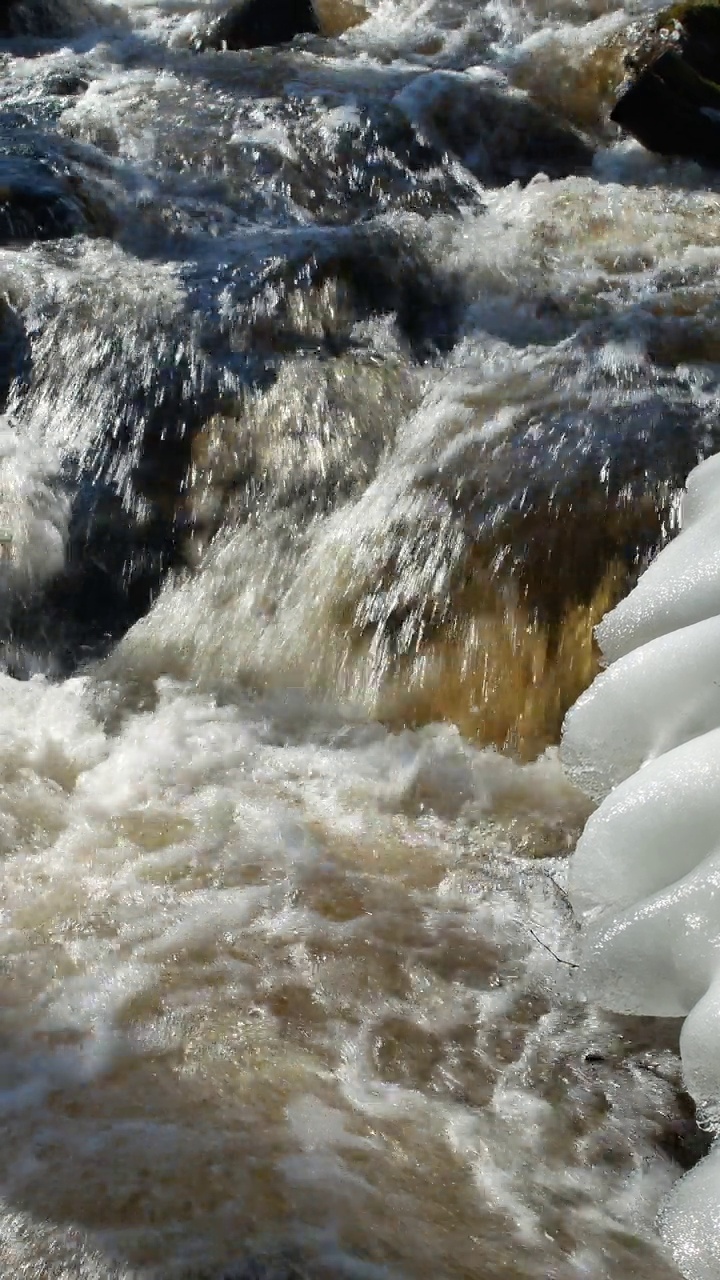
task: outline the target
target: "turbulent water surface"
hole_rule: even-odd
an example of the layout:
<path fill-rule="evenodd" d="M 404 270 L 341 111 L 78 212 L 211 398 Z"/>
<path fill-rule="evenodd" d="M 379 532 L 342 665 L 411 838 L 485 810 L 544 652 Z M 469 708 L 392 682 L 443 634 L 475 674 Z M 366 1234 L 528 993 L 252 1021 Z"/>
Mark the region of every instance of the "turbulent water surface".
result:
<path fill-rule="evenodd" d="M 597 669 L 591 628 L 675 528 L 678 492 L 691 466 L 720 445 L 720 186 L 696 165 L 661 162 L 613 134 L 606 112 L 643 13 L 598 0 L 317 0 L 323 34 L 252 52 L 198 51 L 208 11 L 194 0 L 125 0 L 119 3 L 16 3 L 0 69 L 0 838 L 2 853 L 0 1267 L 3 1277 L 194 1280 L 306 1277 L 673 1280 L 653 1226 L 663 1196 L 704 1147 L 681 1087 L 675 1021 L 611 1018 L 583 1001 L 575 972 L 576 928 L 565 891 L 568 856 L 590 807 L 564 777 L 555 753 L 563 714 Z"/>

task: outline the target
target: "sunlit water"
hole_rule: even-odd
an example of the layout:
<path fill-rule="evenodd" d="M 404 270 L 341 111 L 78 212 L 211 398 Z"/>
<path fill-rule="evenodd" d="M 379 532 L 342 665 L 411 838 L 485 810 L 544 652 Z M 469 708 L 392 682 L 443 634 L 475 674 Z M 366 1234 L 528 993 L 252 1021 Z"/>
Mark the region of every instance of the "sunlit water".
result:
<path fill-rule="evenodd" d="M 6 41 L 0 81 L 0 154 L 50 158 L 49 195 L 68 235 L 34 243 L 13 205 L 0 229 L 0 391 L 9 398 L 0 427 L 2 985 L 0 1270 L 5 1277 L 214 1279 L 241 1277 L 672 1279 L 652 1229 L 659 1204 L 700 1143 L 681 1089 L 675 1023 L 613 1019 L 584 1003 L 574 967 L 576 927 L 564 890 L 568 857 L 589 808 L 562 774 L 555 750 L 564 711 L 597 670 L 591 628 L 674 527 L 678 489 L 692 464 L 719 446 L 720 187 L 695 165 L 661 164 L 607 130 L 606 113 L 640 14 L 602 3 L 321 0 L 324 33 L 277 51 L 195 54 L 190 43 L 208 14 L 190 0 L 89 7 L 47 4 L 62 34 Z"/>

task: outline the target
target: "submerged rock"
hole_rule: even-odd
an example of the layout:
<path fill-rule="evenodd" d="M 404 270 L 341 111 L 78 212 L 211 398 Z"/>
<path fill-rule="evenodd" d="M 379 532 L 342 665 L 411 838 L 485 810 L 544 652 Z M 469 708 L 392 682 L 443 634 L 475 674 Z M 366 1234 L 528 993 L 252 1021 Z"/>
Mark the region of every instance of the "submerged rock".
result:
<path fill-rule="evenodd" d="M 0 410 L 4 411 L 11 388 L 16 383 L 24 382 L 28 374 L 30 358 L 30 345 L 25 325 L 21 317 L 6 298 L 0 298 Z"/>
<path fill-rule="evenodd" d="M 551 178 L 561 178 L 590 169 L 594 149 L 579 132 L 522 92 L 510 89 L 501 81 L 478 80 L 471 75 L 448 71 L 432 71 L 413 80 L 396 98 L 395 103 L 421 136 L 441 150 L 457 157 L 470 173 L 484 185 L 497 186 L 515 181 L 528 182 L 540 172 Z"/>
<path fill-rule="evenodd" d="M 320 34 L 320 27 L 312 0 L 276 0 L 272 5 L 265 0 L 241 0 L 221 16 L 217 18 L 204 34 L 198 37 L 195 43 L 198 49 L 223 49 L 235 50 L 277 45 L 290 42 L 299 34 Z"/>
<path fill-rule="evenodd" d="M 23 116 L 8 113 L 0 117 L 0 246 L 37 240 L 46 241 L 83 233 L 91 235 L 111 235 L 115 222 L 97 182 L 91 179 L 84 166 L 76 161 L 56 139 L 35 130 Z"/>
<path fill-rule="evenodd" d="M 322 35 L 332 38 L 342 34 L 346 31 L 367 21 L 369 14 L 368 10 L 357 0 L 313 0 Z"/>
<path fill-rule="evenodd" d="M 68 187 L 43 165 L 24 158 L 0 157 L 0 246 L 19 241 L 46 240 L 70 236 L 85 230 L 86 220 L 81 204 Z"/>
<path fill-rule="evenodd" d="M 650 150 L 664 155 L 691 158 L 707 164 L 720 165 L 720 8 L 714 5 L 688 6 L 679 5 L 659 16 L 641 45 L 625 62 L 633 77 L 621 94 L 611 114 L 613 120 Z"/>
<path fill-rule="evenodd" d="M 45 81 L 44 88 L 46 93 L 61 97 L 73 97 L 78 96 L 86 92 L 89 86 L 89 80 L 79 73 L 70 70 L 65 72 L 60 71 L 51 73 Z"/>

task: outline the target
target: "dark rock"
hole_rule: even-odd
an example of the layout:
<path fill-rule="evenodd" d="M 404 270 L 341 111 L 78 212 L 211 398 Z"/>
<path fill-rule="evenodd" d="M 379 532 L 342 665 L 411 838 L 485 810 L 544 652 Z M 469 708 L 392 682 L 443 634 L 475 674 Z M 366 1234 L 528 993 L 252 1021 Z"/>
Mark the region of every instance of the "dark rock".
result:
<path fill-rule="evenodd" d="M 21 678 L 35 667 L 61 676 L 70 675 L 83 662 L 99 657 L 147 611 L 175 557 L 173 536 L 167 522 L 155 515 L 139 522 L 110 487 L 85 480 L 72 496 L 66 563 L 63 570 L 40 587 L 4 600 L 0 628 L 0 667 Z M 68 476 L 68 488 L 75 483 Z"/>
<path fill-rule="evenodd" d="M 216 20 L 205 33 L 196 39 L 195 47 L 199 49 L 223 49 L 235 50 L 277 45 L 292 41 L 299 34 L 320 34 L 320 28 L 312 0 L 274 0 L 274 4 L 266 0 L 241 0 Z"/>
<path fill-rule="evenodd" d="M 692 1169 L 698 1162 L 708 1155 L 713 1143 L 713 1134 L 699 1126 L 694 1102 L 686 1092 L 680 1091 L 677 1098 L 678 1114 L 668 1119 L 658 1134 L 657 1145 L 670 1159 L 685 1171 Z"/>
<path fill-rule="evenodd" d="M 87 661 L 100 658 L 148 610 L 168 572 L 182 565 L 186 531 L 183 507 L 183 485 L 189 466 L 194 417 L 203 422 L 209 411 L 202 388 L 192 384 L 192 372 L 175 347 L 168 348 L 150 372 L 145 364 L 135 383 L 129 361 L 122 363 L 122 342 L 110 351 L 112 340 L 101 323 L 89 336 L 83 335 L 89 347 L 105 345 L 106 365 L 98 358 L 95 374 L 100 382 L 106 377 L 117 380 L 117 399 L 107 405 L 108 423 L 99 422 L 96 446 L 76 457 L 66 454 L 61 476 L 52 486 L 64 499 L 70 516 L 62 567 L 42 581 L 13 579 L 4 591 L 0 576 L 0 667 L 21 678 L 39 669 L 64 678 Z M 32 393 L 47 394 L 47 370 L 39 363 L 36 352 L 23 411 L 32 413 Z M 74 339 L 67 349 L 84 371 L 82 344 L 77 339 L 79 317 L 66 304 L 65 321 Z M 57 364 L 67 365 L 61 339 L 55 341 Z M 62 400 L 64 387 L 55 385 L 55 395 Z M 217 399 L 208 391 L 213 407 Z"/>
<path fill-rule="evenodd" d="M 456 213 L 478 206 L 481 198 L 475 177 L 460 165 L 448 165 L 446 150 L 415 128 L 396 104 L 369 93 L 365 103 L 358 93 L 353 120 L 348 120 L 339 131 L 310 125 L 297 130 L 297 107 L 292 101 L 280 105 L 278 111 L 293 141 L 293 159 L 265 150 L 262 161 L 256 160 L 257 144 L 253 141 L 253 165 L 256 172 L 261 162 L 274 169 L 288 196 L 320 224 L 348 224 L 366 222 L 372 214 L 410 212 L 425 216 Z"/>
<path fill-rule="evenodd" d="M 0 37 L 10 37 L 27 32 L 29 17 L 26 5 L 20 0 L 7 0 L 0 15 Z"/>
<path fill-rule="evenodd" d="M 90 0 L 2 0 L 0 15 L 0 38 L 27 37 L 51 38 L 71 34 L 79 29 L 96 15 Z"/>
<path fill-rule="evenodd" d="M 36 240 L 46 240 L 71 236 L 86 229 L 86 220 L 81 206 L 68 187 L 43 166 L 23 158 L 0 157 L 0 245 Z"/>
<path fill-rule="evenodd" d="M 45 82 L 44 88 L 47 93 L 56 96 L 79 96 L 89 88 L 89 81 L 80 74 L 71 72 L 58 72 L 50 75 Z"/>
<path fill-rule="evenodd" d="M 301 244 L 296 251 L 288 239 L 289 256 L 285 262 L 270 270 L 252 302 L 253 317 L 233 339 L 236 346 L 271 359 L 275 353 L 307 349 L 307 338 L 286 313 L 295 293 L 336 281 L 355 324 L 380 316 L 393 315 L 397 332 L 419 362 L 434 358 L 441 351 L 449 351 L 455 343 L 463 305 L 459 281 L 442 276 L 416 243 L 384 225 L 370 224 L 347 235 L 344 229 L 313 244 L 311 250 Z M 324 336 L 323 345 L 329 355 L 339 354 L 349 344 L 349 334 L 341 329 Z"/>
<path fill-rule="evenodd" d="M 66 145 L 56 138 L 40 133 L 15 116 L 0 116 L 0 245 L 57 239 L 81 233 L 92 235 L 111 235 L 116 225 L 98 182 L 69 154 Z"/>
<path fill-rule="evenodd" d="M 19 314 L 5 298 L 0 298 L 0 411 L 4 411 L 10 391 L 14 384 L 26 384 L 30 365 L 30 344 L 25 326 Z"/>
<path fill-rule="evenodd" d="M 217 1280 L 308 1280 L 307 1272 L 294 1262 L 283 1258 L 275 1259 L 252 1258 L 232 1270 L 222 1272 Z"/>
<path fill-rule="evenodd" d="M 594 150 L 579 132 L 522 92 L 509 90 L 504 86 L 477 82 L 472 76 L 439 70 L 424 77 L 423 92 L 400 95 L 397 101 L 420 135 L 442 151 L 452 153 L 483 184 L 493 186 L 504 185 L 516 180 L 527 182 L 541 172 L 554 179 L 588 170 Z"/>
<path fill-rule="evenodd" d="M 694 159 L 709 165 L 720 165 L 720 8 L 708 5 L 695 7 L 681 5 L 659 16 L 637 50 L 625 60 L 633 78 L 621 93 L 610 118 L 650 150 L 660 154 Z"/>

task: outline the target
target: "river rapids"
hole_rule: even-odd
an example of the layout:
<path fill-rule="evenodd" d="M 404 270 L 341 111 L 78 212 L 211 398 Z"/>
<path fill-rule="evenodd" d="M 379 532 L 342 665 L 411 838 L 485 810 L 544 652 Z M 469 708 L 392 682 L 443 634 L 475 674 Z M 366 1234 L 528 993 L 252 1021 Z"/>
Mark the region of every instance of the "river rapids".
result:
<path fill-rule="evenodd" d="M 647 6 L 588 0 L 318 0 L 321 33 L 249 52 L 201 48 L 211 11 L 196 0 L 14 0 L 0 46 L 0 1112 L 0 1275 L 16 1280 L 678 1280 L 653 1226 L 668 1191 L 709 1145 L 681 1083 L 677 1020 L 610 1016 L 582 997 L 576 923 L 566 892 L 569 857 L 592 806 L 564 775 L 557 755 L 562 717 L 599 669 L 592 629 L 676 530 L 679 494 L 690 468 L 720 447 L 720 182 L 694 164 L 657 160 L 609 126 L 607 113 Z"/>

